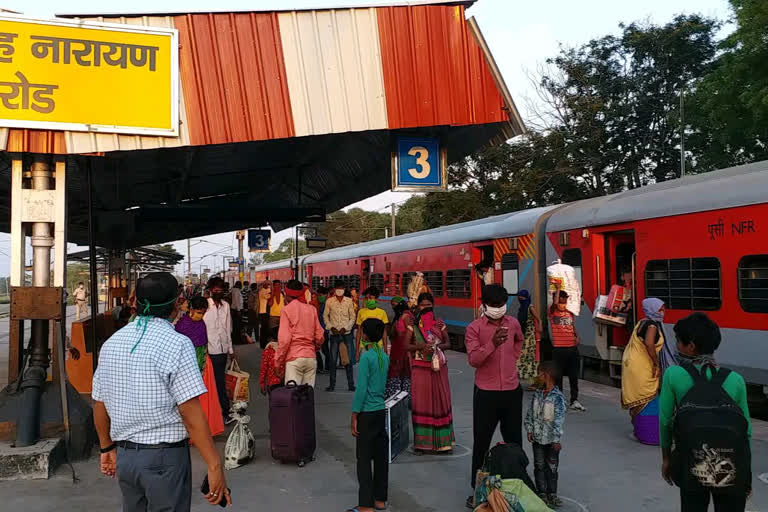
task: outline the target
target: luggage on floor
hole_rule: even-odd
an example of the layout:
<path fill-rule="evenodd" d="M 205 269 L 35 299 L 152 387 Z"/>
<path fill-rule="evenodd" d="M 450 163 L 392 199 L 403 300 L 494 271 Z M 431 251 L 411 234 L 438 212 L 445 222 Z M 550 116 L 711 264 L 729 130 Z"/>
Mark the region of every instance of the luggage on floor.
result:
<path fill-rule="evenodd" d="M 405 391 L 401 391 L 391 397 L 385 402 L 386 414 L 386 428 L 389 440 L 388 456 L 388 460 L 391 464 L 397 456 L 408 448 L 410 441 L 410 436 L 409 399 L 409 393 Z"/>
<path fill-rule="evenodd" d="M 270 407 L 269 416 L 271 436 L 271 452 L 274 459 L 284 463 L 296 463 L 301 467 L 313 460 L 316 447 L 314 392 L 313 388 L 307 384 L 297 385 L 295 381 L 289 381 L 286 386 L 275 388 L 270 395 Z"/>
<path fill-rule="evenodd" d="M 250 416 L 246 415 L 236 414 L 234 416 L 237 422 L 237 424 L 229 436 L 225 446 L 225 469 L 228 470 L 234 469 L 250 462 L 255 456 L 255 440 L 248 425 L 250 421 Z"/>
<path fill-rule="evenodd" d="M 523 449 L 515 443 L 499 443 L 488 451 L 485 458 L 482 470 L 488 474 L 501 477 L 503 479 L 518 479 L 523 481 L 529 488 L 535 492 L 536 488 L 527 471 L 529 460 Z"/>

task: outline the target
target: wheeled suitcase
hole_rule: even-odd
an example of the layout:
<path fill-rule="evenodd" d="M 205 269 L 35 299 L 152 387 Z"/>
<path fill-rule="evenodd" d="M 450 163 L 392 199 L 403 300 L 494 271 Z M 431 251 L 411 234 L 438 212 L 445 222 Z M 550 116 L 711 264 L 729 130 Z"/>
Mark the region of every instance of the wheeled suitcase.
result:
<path fill-rule="evenodd" d="M 273 458 L 283 463 L 296 463 L 301 467 L 313 460 L 316 447 L 315 416 L 314 407 L 314 389 L 307 384 L 297 385 L 294 381 L 290 381 L 283 387 L 279 387 L 273 390 L 270 395 L 270 409 L 269 416 L 271 436 L 271 450 Z"/>

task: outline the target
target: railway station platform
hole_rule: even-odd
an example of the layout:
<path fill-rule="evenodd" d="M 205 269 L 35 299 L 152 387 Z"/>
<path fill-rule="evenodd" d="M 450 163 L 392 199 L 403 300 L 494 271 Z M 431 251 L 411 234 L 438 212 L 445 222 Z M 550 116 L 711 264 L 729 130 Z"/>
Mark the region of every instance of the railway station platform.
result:
<path fill-rule="evenodd" d="M 627 413 L 619 407 L 619 389 L 581 381 L 581 394 L 588 413 L 567 413 L 560 470 L 560 488 L 564 503 L 562 512 L 631 512 L 638 511 L 671 512 L 679 510 L 678 490 L 669 486 L 660 478 L 660 449 L 641 445 L 630 438 L 631 428 Z M 249 409 L 250 425 L 257 442 L 257 458 L 249 465 L 227 472 L 228 484 L 232 489 L 234 505 L 230 510 L 276 510 L 288 512 L 341 512 L 357 503 L 354 441 L 348 428 L 352 393 L 342 390 L 326 394 L 328 375 L 318 376 L 316 403 L 318 449 L 315 461 L 302 468 L 274 463 L 270 457 L 266 399 L 256 391 L 260 350 L 254 346 L 236 347 L 242 367 L 252 374 L 252 398 Z M 395 512 L 459 512 L 465 510 L 464 502 L 469 492 L 473 372 L 463 353 L 449 352 L 448 357 L 457 445 L 454 454 L 442 456 L 419 456 L 405 451 L 390 467 L 390 511 Z M 3 510 L 22 510 L 29 512 L 84 510 L 120 510 L 120 494 L 117 482 L 100 476 L 97 457 L 73 465 L 79 482 L 73 485 L 71 469 L 65 465 L 43 487 L 35 482 L 0 483 L 0 500 Z M 748 503 L 747 512 L 768 511 L 768 423 L 753 419 L 753 497 Z M 206 469 L 193 449 L 193 490 L 202 479 Z M 214 510 L 193 492 L 193 510 L 197 512 Z M 226 436 L 216 439 L 223 453 Z"/>

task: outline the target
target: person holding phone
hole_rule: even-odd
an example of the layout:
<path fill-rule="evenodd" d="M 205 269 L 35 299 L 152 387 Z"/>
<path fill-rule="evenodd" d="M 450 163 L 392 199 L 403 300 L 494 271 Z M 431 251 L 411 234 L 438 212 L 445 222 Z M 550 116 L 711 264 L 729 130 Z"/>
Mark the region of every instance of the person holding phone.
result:
<path fill-rule="evenodd" d="M 517 362 L 521 353 L 524 339 L 520 323 L 516 318 L 506 315 L 508 296 L 507 290 L 499 284 L 489 284 L 482 289 L 482 297 L 485 313 L 466 328 L 465 342 L 470 365 L 475 368 L 475 384 L 473 402 L 473 432 L 474 440 L 471 473 L 471 485 L 474 489 L 477 470 L 481 467 L 498 424 L 505 443 L 516 443 L 522 447 L 522 403 L 523 395 L 517 372 Z M 474 508 L 474 498 L 471 494 L 466 503 L 468 508 Z"/>

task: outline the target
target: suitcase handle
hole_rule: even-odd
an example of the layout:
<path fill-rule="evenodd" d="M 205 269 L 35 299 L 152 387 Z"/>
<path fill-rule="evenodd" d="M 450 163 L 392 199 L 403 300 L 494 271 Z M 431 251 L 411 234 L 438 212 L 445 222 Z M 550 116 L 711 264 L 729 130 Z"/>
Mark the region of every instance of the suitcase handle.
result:
<path fill-rule="evenodd" d="M 287 387 L 294 388 L 299 386 L 295 380 L 291 380 L 287 382 L 286 381 L 285 387 Z"/>

